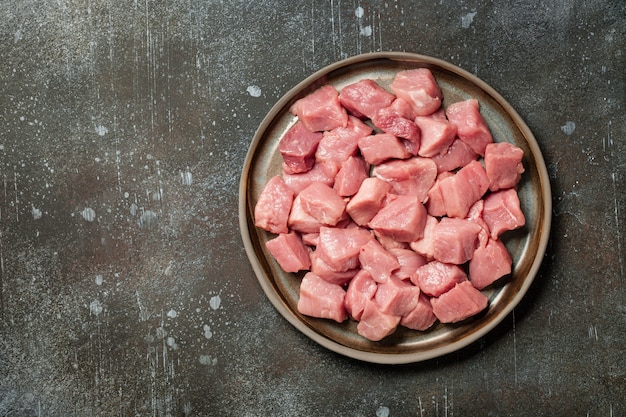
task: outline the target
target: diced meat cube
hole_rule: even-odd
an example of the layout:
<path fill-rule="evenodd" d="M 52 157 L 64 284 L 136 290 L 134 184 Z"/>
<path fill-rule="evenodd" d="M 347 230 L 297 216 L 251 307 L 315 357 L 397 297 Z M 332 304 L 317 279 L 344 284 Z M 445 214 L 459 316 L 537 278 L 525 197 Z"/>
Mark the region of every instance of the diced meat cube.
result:
<path fill-rule="evenodd" d="M 298 194 L 294 199 L 290 214 L 288 220 L 288 228 L 302 233 L 318 233 L 322 223 L 305 211 L 302 205 L 301 197 Z"/>
<path fill-rule="evenodd" d="M 324 132 L 317 149 L 315 157 L 318 163 L 322 162 L 329 166 L 335 166 L 335 174 L 344 162 L 350 157 L 356 155 L 358 148 L 358 140 L 362 137 L 370 135 L 373 129 L 362 121 L 353 116 L 349 116 L 347 125 L 344 127 L 339 127 L 332 130 Z"/>
<path fill-rule="evenodd" d="M 294 192 L 285 183 L 280 176 L 273 176 L 267 183 L 261 193 L 255 207 L 254 212 L 255 226 L 259 227 L 272 233 L 279 234 L 288 232 L 287 222 L 294 197 Z"/>
<path fill-rule="evenodd" d="M 382 207 L 388 192 L 391 190 L 391 185 L 384 181 L 374 177 L 369 177 L 363 181 L 357 193 L 351 198 L 346 207 L 347 212 L 356 224 L 363 226 L 367 224 Z"/>
<path fill-rule="evenodd" d="M 363 270 L 360 270 L 349 283 L 346 291 L 345 306 L 350 317 L 358 321 L 360 320 L 363 312 L 368 301 L 373 299 L 378 287 L 378 285 L 367 271 Z"/>
<path fill-rule="evenodd" d="M 452 143 L 448 149 L 444 154 L 432 156 L 432 158 L 437 167 L 437 172 L 440 173 L 448 171 L 452 171 L 458 168 L 460 168 L 477 159 L 478 155 L 464 142 L 457 138 Z"/>
<path fill-rule="evenodd" d="M 523 153 L 522 149 L 510 143 L 504 142 L 499 143 L 491 143 L 486 146 L 484 158 L 486 172 L 490 182 L 489 189 L 493 191 L 515 187 L 518 183 L 524 170 L 522 161 Z"/>
<path fill-rule="evenodd" d="M 416 196 L 405 195 L 389 195 L 394 198 L 389 198 L 387 202 L 368 224 L 368 226 L 377 232 L 401 242 L 412 242 L 422 237 L 427 215 L 426 209 Z"/>
<path fill-rule="evenodd" d="M 334 183 L 334 173 L 331 177 L 324 168 L 324 163 L 316 163 L 310 170 L 304 173 L 300 173 L 294 174 L 287 171 L 283 171 L 283 179 L 286 185 L 293 190 L 294 194 L 298 194 L 303 190 L 310 185 L 317 182 L 325 184 L 332 187 Z"/>
<path fill-rule="evenodd" d="M 458 283 L 467 280 L 467 274 L 457 265 L 444 263 L 437 261 L 432 261 L 419 268 L 411 278 L 411 281 L 421 289 L 421 291 L 427 295 L 437 297 L 453 288 Z"/>
<path fill-rule="evenodd" d="M 435 216 L 427 215 L 426 221 L 423 233 L 423 237 L 409 243 L 411 249 L 417 253 L 425 257 L 426 259 L 431 260 L 434 258 L 434 246 L 435 228 L 439 221 Z"/>
<path fill-rule="evenodd" d="M 355 268 L 344 271 L 336 271 L 331 268 L 318 256 L 317 251 L 310 252 L 311 266 L 310 271 L 328 282 L 342 286 L 350 282 L 350 281 L 360 270 L 360 268 Z"/>
<path fill-rule="evenodd" d="M 303 278 L 300 287 L 299 301 L 297 306 L 299 313 L 309 316 L 318 318 L 331 319 L 341 323 L 347 319 L 347 312 L 345 306 L 345 290 L 339 285 L 329 283 L 311 272 L 307 272 Z"/>
<path fill-rule="evenodd" d="M 442 93 L 431 71 L 425 67 L 416 69 L 406 70 L 398 72 L 391 83 L 390 87 L 397 97 L 407 101 L 411 106 L 415 115 L 424 116 L 430 115 L 440 108 L 442 100 Z"/>
<path fill-rule="evenodd" d="M 489 194 L 484 200 L 483 219 L 488 226 L 493 239 L 495 239 L 503 233 L 503 232 L 513 230 L 525 225 L 525 216 L 521 210 L 519 197 L 515 189 L 508 189 L 499 191 Z"/>
<path fill-rule="evenodd" d="M 347 197 L 356 194 L 364 180 L 369 177 L 369 166 L 360 156 L 352 156 L 342 164 L 341 168 L 335 178 L 333 188 L 337 191 L 340 196 Z"/>
<path fill-rule="evenodd" d="M 382 312 L 396 316 L 404 316 L 414 309 L 419 299 L 420 289 L 409 281 L 403 280 L 393 275 L 383 283 L 378 283 L 378 288 L 374 297 L 375 302 L 380 306 Z"/>
<path fill-rule="evenodd" d="M 318 245 L 319 237 L 319 228 L 317 232 L 307 232 L 301 233 L 301 238 L 304 244 L 308 246 L 315 247 Z"/>
<path fill-rule="evenodd" d="M 289 272 L 296 272 L 309 269 L 311 265 L 309 252 L 303 243 L 301 239 L 295 232 L 280 234 L 276 237 L 266 242 L 266 247 L 279 264 L 284 271 Z"/>
<path fill-rule="evenodd" d="M 456 137 L 457 127 L 446 121 L 431 117 L 425 116 L 419 116 L 415 118 L 415 123 L 419 128 L 421 132 L 421 140 L 418 155 L 425 157 L 432 157 L 445 154 Z"/>
<path fill-rule="evenodd" d="M 454 323 L 462 321 L 479 313 L 487 307 L 488 303 L 488 298 L 472 285 L 471 282 L 467 280 L 457 284 L 452 289 L 438 297 L 431 298 L 430 300 L 434 314 L 443 323 Z"/>
<path fill-rule="evenodd" d="M 408 242 L 399 242 L 390 237 L 377 232 L 373 230 L 375 236 L 378 241 L 383 247 L 389 251 L 393 249 L 405 249 L 409 248 Z"/>
<path fill-rule="evenodd" d="M 411 155 L 401 141 L 394 135 L 387 133 L 377 133 L 379 134 L 370 135 L 359 139 L 358 144 L 361 153 L 366 161 L 370 164 L 377 165 L 392 158 L 399 159 L 404 159 L 410 157 Z"/>
<path fill-rule="evenodd" d="M 347 125 L 348 117 L 346 109 L 341 104 L 338 98 L 338 94 L 334 87 L 330 85 L 325 85 L 308 95 L 298 100 L 291 106 L 290 110 L 311 132 L 331 130 L 338 127 L 344 127 Z"/>
<path fill-rule="evenodd" d="M 384 132 L 392 134 L 400 138 L 406 139 L 414 143 L 416 147 L 416 151 L 419 147 L 419 143 L 421 138 L 421 133 L 420 129 L 413 120 L 404 117 L 398 114 L 394 108 L 390 106 L 377 112 L 375 116 L 371 119 L 373 124 L 378 128 Z"/>
<path fill-rule="evenodd" d="M 481 227 L 478 238 L 479 240 L 478 247 L 485 246 L 489 240 L 490 236 L 489 228 L 485 221 L 483 220 L 482 215 L 484 207 L 484 200 L 480 199 L 473 205 L 468 212 L 466 219 L 471 222 L 475 223 Z"/>
<path fill-rule="evenodd" d="M 478 247 L 469 263 L 469 271 L 471 282 L 477 289 L 481 290 L 490 285 L 497 280 L 511 272 L 512 262 L 510 254 L 501 240 L 489 239 L 485 246 Z"/>
<path fill-rule="evenodd" d="M 397 316 L 383 313 L 377 303 L 373 300 L 369 300 L 366 304 L 360 320 L 357 326 L 357 330 L 358 334 L 372 341 L 379 341 L 390 335 L 396 330 L 400 320 L 400 316 Z"/>
<path fill-rule="evenodd" d="M 305 127 L 299 120 L 289 129 L 281 139 L 279 145 L 279 151 L 282 155 L 285 166 L 292 173 L 298 173 L 305 172 L 311 169 L 315 162 L 315 153 L 322 136 L 322 132 L 312 132 Z"/>
<path fill-rule="evenodd" d="M 359 261 L 362 269 L 368 271 L 374 280 L 379 283 L 383 283 L 387 281 L 393 272 L 398 269 L 400 265 L 396 257 L 390 253 L 376 240 L 372 239 L 360 248 Z"/>
<path fill-rule="evenodd" d="M 389 253 L 395 256 L 400 266 L 393 274 L 402 279 L 410 279 L 417 269 L 427 263 L 425 257 L 408 248 L 398 247 L 388 248 Z"/>
<path fill-rule="evenodd" d="M 436 180 L 432 187 L 428 191 L 427 196 L 427 200 L 425 204 L 429 215 L 439 217 L 445 216 L 447 213 L 441 188 L 441 181 L 446 178 L 454 176 L 455 175 L 451 172 L 446 171 L 441 173 L 437 176 Z"/>
<path fill-rule="evenodd" d="M 330 268 L 336 271 L 346 271 L 355 268 L 359 265 L 359 256 L 360 248 L 373 238 L 369 230 L 359 227 L 338 228 L 328 227 L 321 227 L 320 230 L 319 244 L 316 250 L 318 254 Z"/>
<path fill-rule="evenodd" d="M 346 201 L 332 188 L 322 183 L 316 182 L 306 188 L 298 194 L 304 211 L 309 214 L 321 223 L 327 225 L 334 226 L 341 220 L 345 213 Z"/>
<path fill-rule="evenodd" d="M 450 104 L 445 111 L 449 122 L 457 126 L 457 136 L 472 148 L 472 150 L 483 157 L 485 153 L 485 148 L 488 144 L 493 142 L 493 138 L 487 124 L 480 113 L 479 108 L 479 102 L 475 99 L 470 99 Z"/>
<path fill-rule="evenodd" d="M 428 196 L 428 191 L 434 183 L 437 175 L 437 169 L 435 164 L 430 158 L 414 157 L 402 160 L 394 160 L 385 162 L 375 166 L 373 170 L 374 176 L 390 183 L 395 194 L 410 195 L 417 196 L 420 202 L 424 202 Z"/>
<path fill-rule="evenodd" d="M 478 241 L 478 235 L 481 230 L 480 226 L 465 219 L 443 217 L 434 228 L 433 236 L 434 244 L 433 246 L 434 258 L 440 262 L 454 264 L 462 264 L 471 259 L 477 247 Z"/>
<path fill-rule="evenodd" d="M 477 161 L 472 161 L 467 165 L 460 169 L 454 176 L 443 179 L 440 184 L 440 189 L 447 215 L 451 217 L 457 217 L 462 218 L 466 217 L 470 207 L 483 196 L 488 189 L 489 183 L 486 173 L 481 163 Z"/>
<path fill-rule="evenodd" d="M 430 328 L 435 323 L 437 319 L 433 312 L 429 298 L 423 294 L 420 294 L 415 308 L 401 318 L 400 323 L 403 326 L 413 330 L 424 331 Z"/>
<path fill-rule="evenodd" d="M 383 88 L 372 79 L 362 79 L 343 88 L 339 95 L 339 101 L 350 113 L 359 118 L 372 118 L 379 109 L 387 107 L 395 100 L 395 96 Z"/>

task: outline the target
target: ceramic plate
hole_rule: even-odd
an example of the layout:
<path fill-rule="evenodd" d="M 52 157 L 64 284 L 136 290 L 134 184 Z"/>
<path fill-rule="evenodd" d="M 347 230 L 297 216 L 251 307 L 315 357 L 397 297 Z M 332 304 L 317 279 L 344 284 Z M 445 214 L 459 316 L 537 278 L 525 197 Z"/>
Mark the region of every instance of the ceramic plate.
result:
<path fill-rule="evenodd" d="M 273 305 L 294 327 L 318 343 L 335 352 L 367 362 L 396 364 L 422 361 L 450 353 L 466 346 L 485 335 L 506 317 L 524 296 L 536 275 L 547 245 L 551 219 L 551 193 L 546 167 L 537 142 L 532 133 L 514 109 L 493 89 L 475 76 L 445 61 L 425 56 L 406 53 L 372 53 L 353 57 L 333 64 L 316 72 L 296 86 L 277 102 L 262 122 L 253 139 L 246 157 L 240 184 L 239 207 L 240 227 L 245 249 L 262 288 Z M 333 321 L 302 316 L 297 310 L 299 285 L 302 274 L 284 273 L 266 249 L 264 243 L 275 236 L 254 226 L 254 207 L 263 188 L 270 178 L 282 172 L 282 160 L 278 148 L 280 138 L 296 119 L 289 111 L 291 104 L 325 84 L 331 84 L 339 91 L 345 86 L 364 78 L 371 78 L 387 88 L 398 71 L 425 66 L 432 71 L 443 93 L 443 105 L 475 97 L 481 105 L 481 113 L 491 129 L 495 142 L 508 141 L 523 149 L 525 172 L 519 185 L 519 197 L 526 220 L 526 226 L 501 237 L 513 257 L 513 272 L 506 280 L 483 293 L 489 297 L 489 307 L 485 312 L 476 317 L 454 325 L 437 324 L 428 331 L 420 332 L 399 327 L 395 333 L 379 342 L 371 342 L 357 334 L 355 321 L 348 320 L 341 324 Z"/>

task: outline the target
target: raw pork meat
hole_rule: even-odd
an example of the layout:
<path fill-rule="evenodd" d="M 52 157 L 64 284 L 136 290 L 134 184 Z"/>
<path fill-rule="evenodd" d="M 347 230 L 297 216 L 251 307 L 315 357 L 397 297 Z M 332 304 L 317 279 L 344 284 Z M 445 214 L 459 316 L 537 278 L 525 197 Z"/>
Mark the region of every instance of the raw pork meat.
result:
<path fill-rule="evenodd" d="M 281 153 L 286 169 L 291 173 L 300 173 L 310 170 L 315 162 L 315 153 L 322 136 L 322 132 L 310 132 L 299 120 L 289 129 L 281 139 L 279 145 L 279 152 Z"/>
<path fill-rule="evenodd" d="M 419 268 L 427 263 L 426 259 L 421 255 L 410 249 L 399 247 L 386 248 L 391 254 L 395 256 L 400 266 L 393 274 L 402 279 L 409 279 L 415 272 Z"/>
<path fill-rule="evenodd" d="M 489 239 L 484 247 L 478 247 L 469 263 L 469 271 L 472 283 L 477 289 L 481 290 L 511 272 L 512 260 L 508 251 L 501 240 L 497 240 Z"/>
<path fill-rule="evenodd" d="M 353 115 L 360 118 L 372 118 L 379 109 L 387 107 L 395 100 L 395 96 L 384 89 L 373 80 L 369 79 L 362 79 L 343 88 L 339 96 L 340 103 Z"/>
<path fill-rule="evenodd" d="M 447 216 L 453 217 L 464 218 L 467 214 L 471 206 L 483 196 L 488 189 L 489 183 L 486 173 L 481 163 L 477 161 L 473 161 L 462 168 L 453 176 L 443 179 L 440 183 L 440 190 Z"/>
<path fill-rule="evenodd" d="M 520 206 L 520 201 L 517 193 L 515 189 L 508 189 L 489 194 L 484 200 L 483 219 L 488 226 L 490 231 L 491 236 L 494 240 L 504 232 L 519 228 L 525 224 L 525 218 Z"/>
<path fill-rule="evenodd" d="M 429 296 L 437 297 L 451 289 L 454 285 L 463 281 L 467 280 L 467 275 L 458 265 L 448 264 L 437 261 L 432 261 L 416 270 L 415 274 L 411 277 L 411 281 L 418 286 L 423 293 Z"/>
<path fill-rule="evenodd" d="M 414 114 L 418 116 L 426 116 L 432 114 L 440 108 L 442 100 L 442 93 L 431 71 L 426 68 L 420 68 L 416 69 L 406 70 L 397 73 L 390 86 L 397 97 L 403 99 L 411 105 Z"/>
<path fill-rule="evenodd" d="M 488 144 L 493 142 L 493 138 L 490 131 L 479 110 L 479 102 L 475 99 L 469 99 L 464 101 L 453 103 L 448 106 L 446 112 L 449 122 L 457 126 L 457 133 L 458 137 L 470 146 L 474 152 L 482 156 L 485 154 L 485 148 Z"/>
<path fill-rule="evenodd" d="M 387 281 L 393 272 L 399 269 L 400 265 L 396 257 L 390 253 L 376 240 L 372 239 L 360 248 L 359 261 L 362 269 L 368 271 L 374 280 L 379 283 L 383 283 Z"/>
<path fill-rule="evenodd" d="M 424 331 L 430 328 L 435 323 L 437 319 L 433 312 L 429 298 L 423 294 L 419 294 L 418 301 L 414 309 L 401 318 L 400 325 L 415 330 Z"/>
<path fill-rule="evenodd" d="M 394 135 L 387 133 L 378 133 L 378 134 L 362 137 L 358 142 L 359 149 L 365 160 L 370 164 L 377 165 L 390 159 L 404 159 L 410 157 L 411 155 L 402 142 Z"/>
<path fill-rule="evenodd" d="M 339 285 L 329 283 L 311 272 L 307 272 L 303 278 L 300 287 L 299 301 L 297 307 L 300 313 L 308 316 L 334 320 L 338 322 L 344 322 L 347 318 L 347 312 L 345 306 L 345 290 Z"/>
<path fill-rule="evenodd" d="M 397 194 L 417 196 L 420 202 L 424 202 L 428 196 L 428 191 L 434 183 L 437 175 L 437 169 L 435 164 L 430 158 L 414 157 L 402 160 L 394 160 L 382 163 L 374 167 L 373 172 L 375 176 L 391 184 L 393 191 Z"/>
<path fill-rule="evenodd" d="M 294 193 L 285 183 L 280 176 L 274 176 L 268 181 L 260 195 L 254 209 L 255 226 L 276 234 L 288 232 L 287 222 L 294 197 Z"/>
<path fill-rule="evenodd" d="M 303 189 L 298 195 L 303 209 L 322 224 L 327 225 L 334 226 L 342 219 L 345 214 L 346 201 L 332 188 L 322 183 L 316 182 Z"/>
<path fill-rule="evenodd" d="M 379 341 L 391 334 L 395 331 L 402 317 L 383 313 L 379 305 L 373 300 L 369 300 L 366 304 L 360 320 L 357 326 L 357 330 L 358 334 L 372 341 Z"/>
<path fill-rule="evenodd" d="M 334 176 L 341 166 L 348 158 L 357 154 L 358 146 L 358 140 L 362 137 L 370 135 L 373 129 L 357 118 L 353 116 L 349 116 L 347 125 L 344 127 L 339 127 L 332 130 L 323 132 L 323 136 L 318 145 L 315 157 L 318 164 L 321 163 L 328 167 L 329 175 Z"/>
<path fill-rule="evenodd" d="M 477 158 L 479 156 L 464 142 L 457 138 L 452 143 L 446 152 L 443 154 L 433 156 L 432 159 L 435 163 L 437 167 L 437 172 L 440 173 L 448 171 L 452 171 L 458 168 L 461 168 Z"/>
<path fill-rule="evenodd" d="M 346 197 L 354 195 L 359 189 L 363 181 L 369 177 L 369 166 L 360 156 L 351 156 L 343 163 L 335 178 L 333 188 L 337 191 L 340 196 Z"/>
<path fill-rule="evenodd" d="M 349 315 L 353 318 L 358 321 L 360 320 L 366 304 L 370 300 L 372 300 L 378 288 L 377 284 L 368 272 L 364 270 L 360 270 L 349 283 L 346 293 L 345 304 Z"/>
<path fill-rule="evenodd" d="M 415 123 L 419 128 L 421 132 L 421 140 L 418 155 L 425 157 L 431 157 L 444 155 L 456 137 L 457 127 L 447 122 L 447 121 L 427 116 L 416 116 Z"/>
<path fill-rule="evenodd" d="M 310 269 L 311 265 L 309 253 L 299 236 L 294 231 L 286 234 L 280 234 L 276 237 L 266 242 L 266 247 L 279 264 L 284 271 L 289 272 L 297 272 L 301 270 L 306 270 Z"/>
<path fill-rule="evenodd" d="M 443 217 L 434 228 L 433 235 L 434 242 L 433 247 L 434 258 L 440 262 L 460 265 L 471 259 L 478 243 L 478 235 L 481 230 L 480 226 L 465 219 Z"/>
<path fill-rule="evenodd" d="M 297 116 L 302 123 L 312 132 L 331 130 L 338 127 L 346 127 L 348 120 L 347 110 L 341 104 L 338 98 L 338 94 L 334 87 L 326 85 L 308 95 L 296 101 L 290 108 L 291 113 Z"/>
<path fill-rule="evenodd" d="M 380 306 L 382 312 L 396 316 L 403 316 L 410 313 L 416 307 L 420 293 L 420 289 L 409 281 L 402 280 L 393 274 L 390 278 L 383 283 L 378 283 L 378 288 L 374 297 L 375 302 Z"/>
<path fill-rule="evenodd" d="M 466 280 L 455 285 L 455 287 L 438 297 L 432 297 L 431 302 L 432 308 L 435 315 L 442 323 L 454 323 L 462 321 L 483 311 L 488 306 L 488 298 L 473 286 L 471 282 Z"/>
<path fill-rule="evenodd" d="M 371 232 L 365 228 L 357 227 L 342 228 L 328 227 L 320 227 L 319 245 L 316 249 L 318 254 L 330 268 L 336 271 L 346 271 L 355 268 L 359 265 L 359 256 L 360 248 L 373 238 Z"/>
<path fill-rule="evenodd" d="M 415 196 L 395 195 L 390 194 L 388 201 L 367 225 L 375 231 L 400 242 L 412 242 L 422 237 L 427 215 L 425 207 Z"/>
<path fill-rule="evenodd" d="M 384 181 L 374 177 L 369 177 L 363 181 L 358 191 L 350 200 L 347 204 L 346 210 L 355 223 L 359 225 L 364 226 L 376 215 L 382 206 L 389 191 L 391 191 L 391 185 Z"/>
<path fill-rule="evenodd" d="M 504 142 L 492 143 L 486 146 L 484 159 L 486 172 L 490 182 L 489 189 L 493 191 L 515 187 L 521 179 L 521 174 L 525 171 L 522 162 L 523 154 L 523 150 L 513 144 Z"/>

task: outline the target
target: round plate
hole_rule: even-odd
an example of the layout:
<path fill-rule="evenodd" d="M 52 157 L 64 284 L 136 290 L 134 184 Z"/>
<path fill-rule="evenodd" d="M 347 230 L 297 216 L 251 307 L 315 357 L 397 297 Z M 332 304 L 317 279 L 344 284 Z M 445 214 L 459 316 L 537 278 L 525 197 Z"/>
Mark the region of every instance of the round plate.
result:
<path fill-rule="evenodd" d="M 277 102 L 262 122 L 253 139 L 247 154 L 240 183 L 239 207 L 240 227 L 245 249 L 263 290 L 276 309 L 297 329 L 318 343 L 335 352 L 367 362 L 396 364 L 423 361 L 455 351 L 472 343 L 491 330 L 508 315 L 524 296 L 535 277 L 542 260 L 548 240 L 551 218 L 551 192 L 546 167 L 537 142 L 532 133 L 514 109 L 492 88 L 470 73 L 442 60 L 410 53 L 371 53 L 357 56 L 335 63 L 316 72 L 296 86 Z M 370 78 L 387 88 L 397 71 L 425 67 L 431 70 L 442 90 L 444 107 L 451 103 L 471 98 L 477 99 L 481 107 L 481 113 L 488 124 L 496 142 L 507 141 L 523 149 L 525 172 L 519 185 L 520 204 L 526 218 L 526 226 L 501 236 L 513 259 L 513 272 L 509 277 L 483 292 L 489 299 L 489 308 L 478 316 L 456 324 L 437 324 L 428 331 L 421 332 L 399 327 L 396 332 L 379 342 L 372 342 L 358 335 L 355 321 L 349 320 L 342 323 L 300 315 L 297 308 L 300 281 L 303 274 L 284 273 L 266 249 L 265 242 L 276 236 L 254 226 L 254 208 L 261 192 L 270 178 L 282 172 L 282 159 L 278 150 L 279 140 L 296 119 L 288 110 L 294 102 L 326 84 L 332 85 L 339 91 L 345 86 L 364 78 Z"/>

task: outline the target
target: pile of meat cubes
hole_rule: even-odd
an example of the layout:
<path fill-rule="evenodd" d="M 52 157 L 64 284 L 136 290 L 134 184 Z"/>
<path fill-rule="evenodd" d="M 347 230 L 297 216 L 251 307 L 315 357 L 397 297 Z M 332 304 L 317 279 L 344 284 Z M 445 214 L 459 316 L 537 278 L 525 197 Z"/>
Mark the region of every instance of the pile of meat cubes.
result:
<path fill-rule="evenodd" d="M 398 72 L 387 90 L 373 79 L 362 79 L 339 90 L 328 84 L 295 102 L 290 109 L 296 120 L 280 140 L 279 149 L 283 159 L 283 172 L 268 181 L 255 206 L 255 225 L 276 235 L 265 246 L 285 272 L 305 271 L 300 286 L 298 309 L 301 314 L 342 322 L 348 319 L 357 320 L 358 333 L 369 340 L 378 341 L 393 333 L 399 325 L 422 332 L 437 323 L 456 323 L 467 319 L 486 309 L 490 300 L 480 291 L 511 273 L 512 258 L 500 238 L 502 233 L 521 227 L 526 223 L 516 190 L 523 171 L 523 150 L 509 142 L 494 142 L 476 99 L 454 102 L 443 108 L 441 90 L 430 69 L 418 68 Z"/>

